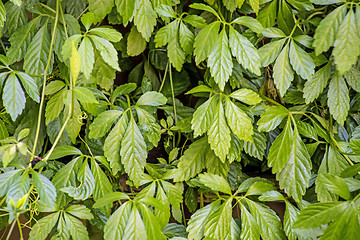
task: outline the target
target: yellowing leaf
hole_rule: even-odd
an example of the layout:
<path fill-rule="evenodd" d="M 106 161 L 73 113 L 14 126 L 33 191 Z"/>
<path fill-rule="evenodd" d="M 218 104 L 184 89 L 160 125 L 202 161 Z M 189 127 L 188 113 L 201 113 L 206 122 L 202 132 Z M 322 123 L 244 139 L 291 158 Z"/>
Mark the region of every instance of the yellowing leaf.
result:
<path fill-rule="evenodd" d="M 72 51 L 70 59 L 70 70 L 74 85 L 75 85 L 75 81 L 76 81 L 81 69 L 81 58 L 79 53 L 75 46 L 74 41 L 72 44 Z"/>

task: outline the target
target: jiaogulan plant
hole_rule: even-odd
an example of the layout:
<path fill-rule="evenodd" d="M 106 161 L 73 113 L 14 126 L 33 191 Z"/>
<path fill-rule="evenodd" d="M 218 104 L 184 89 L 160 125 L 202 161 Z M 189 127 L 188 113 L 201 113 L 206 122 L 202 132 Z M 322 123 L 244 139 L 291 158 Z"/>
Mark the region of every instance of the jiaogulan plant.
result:
<path fill-rule="evenodd" d="M 360 240 L 360 0 L 8 0 L 0 2 L 1 45 L 0 50 L 0 226 L 2 239 L 63 239 L 84 240 L 88 239 L 181 240 L 270 240 L 287 239 Z"/>

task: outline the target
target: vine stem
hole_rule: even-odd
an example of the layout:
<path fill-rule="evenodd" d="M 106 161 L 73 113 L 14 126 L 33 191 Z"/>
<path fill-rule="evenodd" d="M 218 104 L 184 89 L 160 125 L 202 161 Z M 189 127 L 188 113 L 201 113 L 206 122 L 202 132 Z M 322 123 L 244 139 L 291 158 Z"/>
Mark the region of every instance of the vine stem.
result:
<path fill-rule="evenodd" d="M 49 69 L 51 61 L 52 51 L 53 53 L 53 47 L 55 39 L 55 35 L 58 22 L 59 14 L 59 1 L 61 0 L 57 0 L 56 3 L 56 14 L 55 18 L 53 31 L 51 41 L 48 58 L 47 64 L 44 71 L 44 78 L 43 82 L 41 98 L 38 116 L 38 120 L 37 125 L 35 138 L 32 153 L 30 160 L 30 163 L 34 158 L 34 157 L 40 132 L 42 116 L 42 112 L 44 107 L 45 97 L 45 90 L 47 79 L 47 73 Z"/>
<path fill-rule="evenodd" d="M 175 97 L 173 85 L 172 73 L 171 66 L 170 64 L 169 71 L 170 83 L 171 87 L 172 97 L 173 104 L 174 114 L 175 124 L 177 121 L 177 117 L 176 106 Z"/>

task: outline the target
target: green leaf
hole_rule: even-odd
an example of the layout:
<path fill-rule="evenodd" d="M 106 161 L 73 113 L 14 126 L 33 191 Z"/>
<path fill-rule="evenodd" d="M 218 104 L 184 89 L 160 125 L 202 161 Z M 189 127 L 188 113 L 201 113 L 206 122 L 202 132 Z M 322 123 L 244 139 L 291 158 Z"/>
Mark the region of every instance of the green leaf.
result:
<path fill-rule="evenodd" d="M 237 90 L 229 95 L 229 97 L 235 98 L 237 100 L 250 105 L 255 105 L 261 102 L 262 100 L 260 96 L 255 92 L 249 89 L 243 88 L 238 90 Z"/>
<path fill-rule="evenodd" d="M 139 212 L 135 206 L 133 206 L 133 207 L 130 214 L 127 225 L 124 231 L 124 234 L 123 239 L 147 239 L 147 235 L 144 223 Z"/>
<path fill-rule="evenodd" d="M 72 78 L 74 82 L 76 81 L 81 69 L 81 58 L 77 49 L 76 48 L 74 42 L 72 45 L 72 51 L 70 59 L 70 70 Z"/>
<path fill-rule="evenodd" d="M 360 127 L 358 127 L 353 131 L 352 136 L 352 138 L 350 140 L 350 147 L 355 153 L 360 154 Z"/>
<path fill-rule="evenodd" d="M 136 105 L 141 106 L 141 105 L 156 106 L 160 106 L 166 104 L 167 100 L 162 94 L 154 91 L 150 91 L 143 94 L 138 100 L 136 104 Z"/>
<path fill-rule="evenodd" d="M 209 151 L 209 145 L 206 137 L 204 137 L 192 143 L 189 147 L 184 153 L 179 160 L 178 169 L 176 170 L 178 174 L 175 178 L 174 176 L 174 181 L 178 182 L 180 181 L 184 181 L 188 180 L 193 177 L 200 172 L 205 166 L 204 162 L 206 153 Z M 193 166 L 190 169 L 189 166 Z"/>
<path fill-rule="evenodd" d="M 211 7 L 207 5 L 199 3 L 194 3 L 190 5 L 191 8 L 199 10 L 207 11 L 213 14 L 219 19 L 220 19 L 220 18 L 216 11 Z"/>
<path fill-rule="evenodd" d="M 90 35 L 91 39 L 92 39 L 95 46 L 98 51 L 100 51 L 100 53 L 104 61 L 110 66 L 116 70 L 121 71 L 119 67 L 117 52 L 113 45 L 107 40 L 93 35 Z"/>
<path fill-rule="evenodd" d="M 93 78 L 96 79 L 97 84 L 102 88 L 103 88 L 108 91 L 112 88 L 114 84 L 114 80 L 116 77 L 116 70 L 107 64 L 99 55 L 100 54 L 96 54 L 95 60 L 95 64 L 93 68 L 92 75 Z"/>
<path fill-rule="evenodd" d="M 102 207 L 119 200 L 125 199 L 129 200 L 130 199 L 127 194 L 120 192 L 111 192 L 96 200 L 95 205 L 94 203 L 93 208 L 98 208 Z"/>
<path fill-rule="evenodd" d="M 337 176 L 330 174 L 320 173 L 317 177 L 317 184 L 321 184 L 322 186 L 326 188 L 330 191 L 338 195 L 344 199 L 347 200 L 349 200 L 350 196 L 350 192 L 345 180 Z"/>
<path fill-rule="evenodd" d="M 248 204 L 250 208 L 251 213 L 254 217 L 256 221 L 258 224 L 260 232 L 262 239 L 286 239 L 284 232 L 282 228 L 282 224 L 279 218 L 274 211 L 265 205 L 252 201 L 248 199 L 245 199 Z"/>
<path fill-rule="evenodd" d="M 304 97 L 306 101 L 307 105 L 308 104 L 312 102 L 320 95 L 327 85 L 329 78 L 330 80 L 331 70 L 331 63 L 328 63 L 314 74 L 311 80 L 306 82 L 303 90 L 304 92 Z"/>
<path fill-rule="evenodd" d="M 302 210 L 293 226 L 295 228 L 313 228 L 318 227 L 329 222 L 334 219 L 343 212 L 349 203 L 345 202 L 330 202 L 328 203 L 316 203 L 309 205 Z"/>
<path fill-rule="evenodd" d="M 208 221 L 206 223 L 204 231 L 204 235 L 211 238 L 216 239 L 223 240 L 227 238 L 230 234 L 230 227 L 232 216 L 232 198 L 229 198 L 226 202 L 221 205 L 217 211 L 212 213 L 209 217 Z"/>
<path fill-rule="evenodd" d="M 27 13 L 25 6 L 25 4 L 21 6 L 17 6 L 17 5 L 10 2 L 5 3 L 5 9 L 3 8 L 1 9 L 1 13 L 3 18 L 2 20 L 7 22 L 7 30 L 10 35 L 13 35 L 15 31 L 28 22 L 28 18 Z"/>
<path fill-rule="evenodd" d="M 262 8 L 257 16 L 257 20 L 265 27 L 271 27 L 275 25 L 275 23 L 277 15 L 278 10 L 277 9 L 278 1 L 271 1 L 268 5 Z"/>
<path fill-rule="evenodd" d="M 232 55 L 236 58 L 238 62 L 244 66 L 244 68 L 248 69 L 252 72 L 258 75 L 261 75 L 260 68 L 261 64 L 260 63 L 260 57 L 256 49 L 250 41 L 239 33 L 232 27 L 230 27 L 229 32 L 229 44 L 231 48 Z"/>
<path fill-rule="evenodd" d="M 134 26 L 132 27 L 127 39 L 127 54 L 130 56 L 136 56 L 142 53 L 146 48 L 146 41 L 138 31 L 136 27 Z"/>
<path fill-rule="evenodd" d="M 104 144 L 103 148 L 104 152 L 104 155 L 110 163 L 110 166 L 112 170 L 114 175 L 123 168 L 121 167 L 120 162 L 120 150 L 121 142 L 125 134 L 128 124 L 129 119 L 127 114 L 123 114 L 112 130 L 110 132 L 106 138 Z"/>
<path fill-rule="evenodd" d="M 89 138 L 97 139 L 98 138 L 102 137 L 108 132 L 111 127 L 113 123 L 122 113 L 122 111 L 116 110 L 110 110 L 102 113 L 97 116 L 94 120 L 89 127 L 90 132 L 89 133 Z"/>
<path fill-rule="evenodd" d="M 87 240 L 89 239 L 88 234 L 88 232 L 86 228 L 81 221 L 74 217 L 68 214 L 64 214 L 64 219 L 71 235 L 73 240 Z"/>
<path fill-rule="evenodd" d="M 355 91 L 360 92 L 360 81 L 357 80 L 360 78 L 360 71 L 356 68 L 352 67 L 349 71 L 344 74 L 344 76 L 347 82 Z"/>
<path fill-rule="evenodd" d="M 223 0 L 223 3 L 226 8 L 231 12 L 234 12 L 238 6 L 237 4 L 237 0 Z"/>
<path fill-rule="evenodd" d="M 122 17 L 123 19 L 123 23 L 125 27 L 127 26 L 128 22 L 132 20 L 135 8 L 135 2 L 137 1 L 131 0 L 115 0 L 115 3 L 117 7 L 117 10 Z"/>
<path fill-rule="evenodd" d="M 103 20 L 111 11 L 111 10 L 114 5 L 114 0 L 92 0 L 94 1 L 89 1 L 89 9 L 94 15 L 94 22 L 97 23 Z M 100 6 L 102 7 L 99 7 Z"/>
<path fill-rule="evenodd" d="M 90 39 L 87 37 L 85 37 L 81 43 L 79 48 L 79 52 L 81 60 L 81 72 L 83 72 L 86 78 L 90 79 L 90 75 L 93 69 L 94 61 L 95 63 L 94 49 Z"/>
<path fill-rule="evenodd" d="M 336 67 L 338 71 L 341 76 L 352 68 L 352 65 L 356 63 L 359 55 L 360 55 L 360 48 L 358 47 L 360 44 L 360 38 L 359 34 L 353 34 L 357 32 L 357 24 L 355 20 L 355 15 L 351 7 L 349 11 L 345 17 L 340 26 L 336 34 L 336 39 L 334 43 L 334 48 L 332 54 L 334 56 L 334 60 Z"/>
<path fill-rule="evenodd" d="M 286 125 L 283 131 L 280 133 L 272 144 L 269 150 L 268 161 L 268 166 L 272 168 L 272 172 L 275 173 L 280 172 L 286 165 L 291 155 L 293 142 L 293 131 L 291 125 L 289 117 L 286 124 Z"/>
<path fill-rule="evenodd" d="M 16 205 L 23 200 L 21 199 L 27 199 L 26 195 L 30 189 L 30 181 L 29 177 L 27 173 L 23 173 L 22 175 L 14 177 L 14 178 L 10 186 L 6 195 L 7 197 L 6 201 L 8 205 L 12 200 Z"/>
<path fill-rule="evenodd" d="M 53 208 L 54 208 L 55 202 L 57 195 L 55 186 L 52 183 L 48 178 L 41 174 L 36 172 L 37 171 L 32 171 L 32 176 L 34 183 L 34 185 L 36 189 L 39 194 L 40 198 L 44 203 Z"/>
<path fill-rule="evenodd" d="M 226 180 L 222 177 L 218 175 L 206 173 L 199 175 L 199 180 L 207 187 L 214 191 L 219 191 L 230 195 L 232 194 L 231 191 L 230 187 Z"/>
<path fill-rule="evenodd" d="M 315 54 L 318 55 L 329 50 L 329 49 L 333 44 L 335 40 L 335 37 L 346 13 L 346 9 L 345 5 L 341 5 L 343 6 L 338 7 L 324 18 L 316 29 L 314 36 L 314 40 L 313 45 L 315 49 Z"/>
<path fill-rule="evenodd" d="M 135 4 L 135 8 L 136 10 L 134 14 L 134 23 L 138 30 L 142 35 L 146 41 L 149 41 L 157 21 L 157 15 L 152 6 L 150 1 L 148 0 L 137 0 Z"/>
<path fill-rule="evenodd" d="M 298 75 L 305 79 L 311 80 L 314 73 L 315 65 L 310 55 L 306 52 L 293 41 L 291 41 L 289 55 L 290 61 L 293 68 Z"/>
<path fill-rule="evenodd" d="M 20 72 L 16 72 L 17 77 L 18 77 L 22 84 L 24 88 L 28 94 L 35 102 L 39 102 L 40 100 L 39 94 L 39 90 L 34 79 L 29 76 L 28 74 Z"/>
<path fill-rule="evenodd" d="M 177 42 L 177 33 L 178 29 L 179 21 L 175 20 L 170 23 L 159 29 L 156 34 L 154 40 L 156 44 L 156 47 L 160 47 L 164 46 L 169 43 L 171 39 L 174 40 L 174 37 Z"/>
<path fill-rule="evenodd" d="M 145 132 L 144 137 L 156 147 L 161 138 L 161 128 L 159 124 L 157 123 L 157 119 L 152 115 L 148 112 L 140 107 L 135 107 L 138 117 L 139 121 L 139 125 L 144 132 Z"/>
<path fill-rule="evenodd" d="M 73 42 L 76 47 L 80 41 L 81 40 L 83 36 L 79 34 L 77 34 L 68 38 L 64 43 L 62 47 L 62 51 L 61 51 L 63 58 L 63 60 L 66 60 L 71 57 L 72 49 Z"/>
<path fill-rule="evenodd" d="M 93 214 L 92 214 L 90 209 L 83 205 L 72 205 L 66 208 L 66 212 L 72 215 L 81 219 L 87 219 L 89 220 L 94 218 Z"/>
<path fill-rule="evenodd" d="M 205 20 L 200 16 L 194 15 L 188 15 L 182 19 L 184 21 L 197 28 L 202 28 L 206 26 Z"/>
<path fill-rule="evenodd" d="M 9 39 L 11 46 L 8 50 L 7 52 L 7 56 L 11 64 L 21 60 L 25 55 L 26 54 L 29 47 L 31 41 L 37 29 L 41 18 L 40 17 L 36 17 L 28 23 L 18 29 L 17 30 L 17 31 L 13 33 Z"/>
<path fill-rule="evenodd" d="M 287 90 L 290 86 L 294 78 L 294 72 L 290 64 L 289 53 L 289 43 L 287 43 L 279 55 L 274 65 L 274 71 L 273 75 L 274 79 L 274 82 L 279 91 L 281 96 L 284 96 Z"/>
<path fill-rule="evenodd" d="M 194 45 L 194 49 L 195 61 L 197 65 L 201 62 L 205 60 L 210 54 L 215 46 L 216 42 L 218 38 L 218 34 L 221 23 L 217 21 L 210 24 L 205 27 L 199 32 L 195 38 Z"/>
<path fill-rule="evenodd" d="M 118 239 L 122 239 L 122 238 L 125 233 L 125 228 L 129 220 L 131 212 L 131 208 L 132 206 L 131 202 L 126 202 L 120 206 L 110 217 L 106 223 L 104 230 L 104 238 L 105 240 Z"/>
<path fill-rule="evenodd" d="M 13 170 L 6 172 L 0 174 L 0 196 L 5 196 L 8 192 L 8 191 L 14 180 L 18 178 L 20 175 L 22 171 L 23 170 L 15 169 L 17 170 Z"/>
<path fill-rule="evenodd" d="M 96 201 L 101 198 L 112 192 L 112 185 L 109 180 L 107 176 L 100 167 L 97 163 L 96 161 L 92 161 L 92 166 L 91 170 L 94 177 L 95 182 L 95 186 L 94 190 L 93 195 L 94 200 Z M 105 212 L 110 213 L 110 210 L 112 206 L 110 203 L 109 205 L 105 207 L 106 208 L 102 210 Z"/>
<path fill-rule="evenodd" d="M 253 131 L 252 123 L 250 118 L 247 116 L 245 112 L 238 107 L 228 98 L 226 98 L 225 111 L 227 122 L 229 126 L 232 131 L 238 138 L 243 140 L 252 142 L 253 140 L 252 136 L 254 132 Z M 230 138 L 230 136 L 225 134 L 222 138 L 223 141 L 227 141 L 225 139 L 226 137 Z M 226 132 L 226 128 L 221 126 L 220 119 L 219 124 L 219 128 L 224 128 Z M 220 114 L 218 117 L 221 118 Z M 215 120 L 216 122 L 216 117 Z"/>
<path fill-rule="evenodd" d="M 214 80 L 219 86 L 223 92 L 225 85 L 229 78 L 232 72 L 233 65 L 230 51 L 228 43 L 228 38 L 225 30 L 223 29 L 219 35 L 216 41 L 215 45 L 210 54 L 208 58 L 208 65 L 210 69 L 211 74 L 214 78 Z M 204 44 L 206 43 L 201 43 Z"/>
<path fill-rule="evenodd" d="M 167 47 L 169 60 L 176 69 L 176 70 L 180 72 L 184 63 L 185 63 L 186 54 L 179 43 L 177 39 L 178 34 L 178 30 L 177 28 L 169 43 Z"/>
<path fill-rule="evenodd" d="M 341 125 L 343 125 L 348 115 L 348 112 L 350 108 L 350 102 L 349 91 L 346 83 L 343 77 L 341 77 L 335 73 L 332 78 L 329 85 L 329 90 L 327 95 L 328 99 L 327 103 L 329 107 L 330 112 L 336 121 Z"/>
<path fill-rule="evenodd" d="M 244 150 L 247 154 L 260 160 L 262 160 L 265 153 L 266 148 L 267 148 L 266 144 L 267 140 L 265 134 L 261 133 L 260 133 L 256 130 L 254 130 L 253 141 L 254 142 L 244 142 Z"/>
<path fill-rule="evenodd" d="M 73 90 L 72 90 L 75 96 L 80 102 L 81 104 L 88 103 L 98 103 L 98 102 L 95 97 L 93 92 L 89 89 L 85 87 L 80 87 L 76 86 L 78 87 L 73 88 Z"/>
<path fill-rule="evenodd" d="M 268 27 L 270 28 L 266 28 L 261 31 L 263 32 L 261 32 L 264 37 L 271 38 L 282 38 L 286 37 L 285 33 L 281 30 L 277 28 L 273 27 Z"/>
<path fill-rule="evenodd" d="M 214 119 L 209 129 L 208 130 L 208 140 L 210 144 L 211 149 L 214 150 L 215 153 L 224 163 L 225 159 L 230 147 L 230 131 L 225 118 L 223 105 L 221 101 L 219 101 L 214 117 Z"/>
<path fill-rule="evenodd" d="M 256 15 L 258 14 L 259 10 L 259 0 L 249 0 L 249 3 L 251 7 L 254 11 Z"/>
<path fill-rule="evenodd" d="M 241 214 L 241 226 L 242 230 L 241 235 L 241 239 L 245 239 L 254 240 L 260 239 L 260 233 L 259 226 L 256 221 L 255 219 L 245 207 L 243 204 L 240 204 Z"/>
<path fill-rule="evenodd" d="M 264 28 L 259 21 L 252 17 L 246 16 L 242 16 L 237 18 L 231 23 L 234 23 L 246 26 L 254 32 L 260 34 L 263 30 Z"/>
<path fill-rule="evenodd" d="M 297 131 L 296 127 L 291 137 L 293 138 L 290 155 L 288 155 L 288 161 L 283 169 L 277 174 L 277 178 L 281 189 L 285 189 L 285 192 L 295 200 L 295 201 L 300 202 L 302 197 L 305 193 L 310 181 L 312 164 L 310 156 L 304 143 Z M 288 140 L 288 143 L 292 140 Z"/>
<path fill-rule="evenodd" d="M 211 98 L 207 100 L 207 101 L 197 108 L 194 114 L 191 122 L 192 124 L 191 128 L 194 130 L 194 137 L 200 136 L 208 130 L 212 124 L 214 120 L 216 110 L 217 98 L 215 97 L 211 97 Z"/>
<path fill-rule="evenodd" d="M 179 37 L 180 45 L 184 51 L 188 54 L 192 54 L 193 50 L 194 39 L 195 37 L 194 35 L 183 22 L 180 22 L 179 29 Z"/>
<path fill-rule="evenodd" d="M 49 160 L 52 160 L 59 159 L 66 156 L 73 155 L 82 155 L 82 152 L 78 149 L 72 146 L 68 145 L 63 145 L 65 146 L 57 146 L 49 157 Z"/>
<path fill-rule="evenodd" d="M 263 68 L 267 66 L 276 60 L 279 55 L 283 47 L 286 40 L 287 39 L 280 39 L 282 40 L 275 41 L 268 43 L 261 47 L 258 51 Z"/>
<path fill-rule="evenodd" d="M 154 216 L 153 212 L 146 206 L 144 204 L 140 204 L 142 205 L 139 205 L 145 227 L 145 228 L 147 235 L 147 239 L 152 240 L 165 240 L 166 238 L 162 232 L 162 226 L 160 226 L 158 219 Z"/>
<path fill-rule="evenodd" d="M 25 95 L 19 82 L 14 73 L 10 73 L 12 74 L 9 74 L 3 90 L 3 94 L 2 98 L 3 100 L 3 104 L 6 110 L 10 115 L 13 121 L 17 120 L 16 119 L 22 112 L 25 107 L 25 104 L 26 100 Z"/>
<path fill-rule="evenodd" d="M 88 12 L 84 14 L 81 17 L 81 21 L 82 23 L 85 27 L 87 31 L 88 31 L 91 26 L 94 22 L 94 14 L 92 12 Z"/>
<path fill-rule="evenodd" d="M 146 144 L 142 135 L 133 117 L 131 117 L 127 129 L 121 142 L 121 147 L 120 151 L 121 161 L 123 163 L 125 170 L 129 175 L 130 179 L 137 185 L 141 179 L 144 169 L 146 163 L 147 153 Z"/>
<path fill-rule="evenodd" d="M 155 9 L 158 14 L 165 17 L 176 18 L 176 14 L 174 10 L 173 10 L 171 6 L 165 5 L 163 4 L 161 5 Z"/>
<path fill-rule="evenodd" d="M 122 37 L 121 33 L 114 29 L 109 27 L 97 27 L 99 28 L 94 28 L 89 31 L 89 33 L 94 34 L 109 41 L 114 42 L 119 42 L 122 38 Z"/>
<path fill-rule="evenodd" d="M 30 232 L 29 236 L 29 240 L 45 240 L 48 236 L 53 228 L 57 222 L 60 214 L 60 212 L 55 212 L 57 213 L 51 214 L 40 219 L 34 224 Z"/>
<path fill-rule="evenodd" d="M 42 27 L 41 27 L 32 40 L 27 49 L 24 59 L 24 69 L 27 74 L 32 75 L 41 75 L 44 73 L 47 63 L 49 57 L 50 47 L 50 42 L 51 38 L 48 31 L 48 27 L 46 24 Z M 51 72 L 54 59 L 53 54 L 51 54 L 50 59 L 50 63 L 48 71 Z M 20 43 L 15 43 L 18 44 Z"/>
<path fill-rule="evenodd" d="M 57 118 L 63 110 L 64 106 L 64 100 L 67 93 L 68 92 L 67 89 L 63 89 L 52 96 L 48 102 L 46 106 L 45 112 L 46 124 L 48 124 Z"/>
<path fill-rule="evenodd" d="M 258 182 L 253 183 L 246 193 L 247 196 L 256 195 L 261 195 L 266 192 L 268 191 L 272 191 L 276 190 L 276 187 L 272 184 L 266 182 L 260 181 L 256 181 Z"/>
<path fill-rule="evenodd" d="M 275 107 L 270 107 L 265 109 L 265 111 L 261 116 L 258 122 L 257 121 L 259 131 L 264 131 L 268 132 L 274 130 L 282 121 L 287 115 L 288 117 L 289 112 L 287 109 L 281 106 L 273 106 Z"/>

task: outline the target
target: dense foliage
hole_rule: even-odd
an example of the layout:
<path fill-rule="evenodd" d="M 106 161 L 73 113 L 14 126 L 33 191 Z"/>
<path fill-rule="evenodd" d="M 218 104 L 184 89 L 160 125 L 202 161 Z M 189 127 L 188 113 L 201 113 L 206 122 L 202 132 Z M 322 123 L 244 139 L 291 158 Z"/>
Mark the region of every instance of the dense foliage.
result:
<path fill-rule="evenodd" d="M 0 116 L 1 169 L 0 182 L 1 228 L 9 228 L 8 240 L 17 224 L 20 229 L 31 229 L 29 239 L 111 239 L 172 240 L 191 239 L 226 240 L 235 239 L 359 239 L 360 223 L 360 67 L 360 0 L 50 0 L 12 0 L 0 2 L 1 51 L 0 62 L 1 111 Z M 269 201 L 284 204 L 286 212 L 278 214 L 269 206 Z"/>

